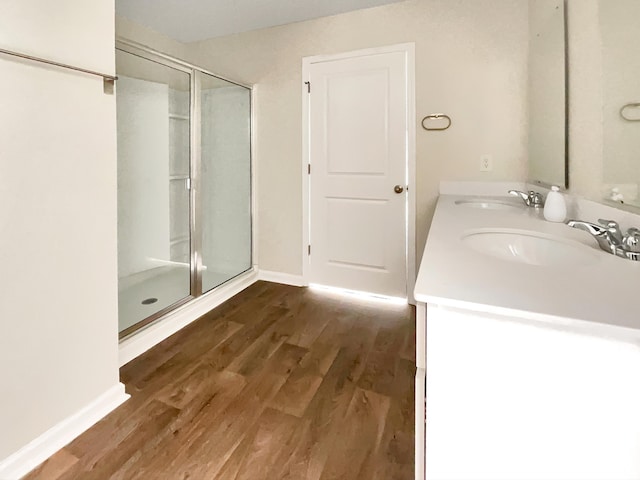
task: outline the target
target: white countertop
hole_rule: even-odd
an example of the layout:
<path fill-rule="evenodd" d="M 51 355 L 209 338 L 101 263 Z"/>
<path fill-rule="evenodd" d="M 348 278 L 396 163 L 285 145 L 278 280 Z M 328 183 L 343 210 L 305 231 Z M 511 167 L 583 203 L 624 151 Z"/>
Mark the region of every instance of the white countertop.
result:
<path fill-rule="evenodd" d="M 517 198 L 501 197 L 501 201 L 510 201 L 523 207 L 516 210 L 489 210 L 454 204 L 456 200 L 475 198 L 455 195 L 441 195 L 434 215 L 415 286 L 415 299 L 420 302 L 549 323 L 562 328 L 568 328 L 640 342 L 640 263 L 616 257 L 599 249 L 596 242 L 588 233 L 564 225 L 543 220 L 542 213 L 526 207 Z M 462 237 L 470 231 L 495 228 L 533 231 L 578 242 L 577 248 L 594 249 L 596 260 L 589 264 L 568 267 L 531 265 L 502 260 L 473 250 L 462 242 Z"/>

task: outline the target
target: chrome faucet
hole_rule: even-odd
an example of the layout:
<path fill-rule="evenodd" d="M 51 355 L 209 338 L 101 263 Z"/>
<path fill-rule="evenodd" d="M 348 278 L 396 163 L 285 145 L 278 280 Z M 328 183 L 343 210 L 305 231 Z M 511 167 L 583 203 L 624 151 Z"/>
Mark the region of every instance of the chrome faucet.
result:
<path fill-rule="evenodd" d="M 606 251 L 611 254 L 632 260 L 640 261 L 640 229 L 630 227 L 624 235 L 617 222 L 610 220 L 598 219 L 600 225 L 588 222 L 576 220 L 569 220 L 566 225 L 583 230 L 593 235 L 601 249 Z"/>
<path fill-rule="evenodd" d="M 616 253 L 616 248 L 620 246 L 621 242 L 619 240 L 619 227 L 606 225 L 606 227 L 588 222 L 576 220 L 569 220 L 567 223 L 568 226 L 582 230 L 587 232 L 594 236 L 600 247 L 602 249 L 615 255 Z M 600 218 L 599 222 L 604 223 Z"/>
<path fill-rule="evenodd" d="M 623 246 L 627 251 L 635 253 L 640 253 L 640 229 L 633 227 L 628 229 L 627 234 L 623 240 Z"/>
<path fill-rule="evenodd" d="M 519 196 L 528 207 L 539 208 L 544 207 L 544 200 L 542 194 L 538 192 L 534 192 L 533 190 L 526 192 L 515 190 L 509 190 L 508 193 L 512 195 Z"/>

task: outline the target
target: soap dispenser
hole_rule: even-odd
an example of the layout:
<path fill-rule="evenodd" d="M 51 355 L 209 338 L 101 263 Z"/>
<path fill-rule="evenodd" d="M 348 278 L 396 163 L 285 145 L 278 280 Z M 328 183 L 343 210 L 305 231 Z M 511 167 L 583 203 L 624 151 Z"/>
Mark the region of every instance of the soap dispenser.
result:
<path fill-rule="evenodd" d="M 560 192 L 558 186 L 552 186 L 550 191 L 546 199 L 543 212 L 544 217 L 547 221 L 554 222 L 562 222 L 565 220 L 567 212 L 564 196 Z"/>

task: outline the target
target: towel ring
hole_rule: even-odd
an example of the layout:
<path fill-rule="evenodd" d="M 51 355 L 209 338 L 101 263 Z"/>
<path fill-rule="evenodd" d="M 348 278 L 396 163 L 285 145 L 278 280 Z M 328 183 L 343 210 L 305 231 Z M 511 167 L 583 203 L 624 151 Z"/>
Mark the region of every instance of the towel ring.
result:
<path fill-rule="evenodd" d="M 627 121 L 634 122 L 640 121 L 640 116 L 636 117 L 629 117 L 625 115 L 625 110 L 629 108 L 636 108 L 640 107 L 640 103 L 630 103 L 621 107 L 620 111 L 620 115 L 623 119 Z"/>
<path fill-rule="evenodd" d="M 451 119 L 448 115 L 441 113 L 432 114 L 428 115 L 423 118 L 421 123 L 424 130 L 431 131 L 440 131 L 448 129 L 452 123 Z M 447 122 L 445 126 L 437 127 L 432 127 L 425 125 L 425 122 L 429 120 L 439 120 L 443 118 Z"/>

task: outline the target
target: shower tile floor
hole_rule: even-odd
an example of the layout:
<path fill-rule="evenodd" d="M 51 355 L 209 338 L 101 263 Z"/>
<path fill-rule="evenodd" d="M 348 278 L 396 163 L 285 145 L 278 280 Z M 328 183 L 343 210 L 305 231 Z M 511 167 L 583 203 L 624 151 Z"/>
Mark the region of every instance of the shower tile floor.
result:
<path fill-rule="evenodd" d="M 156 268 L 124 277 L 119 279 L 119 331 L 122 331 L 186 297 L 190 295 L 190 272 L 188 266 L 175 266 L 171 265 Z M 203 271 L 203 288 L 217 286 L 232 278 L 233 274 L 218 272 L 208 269 Z M 147 304 L 141 303 L 150 299 L 158 299 L 154 302 Z"/>

